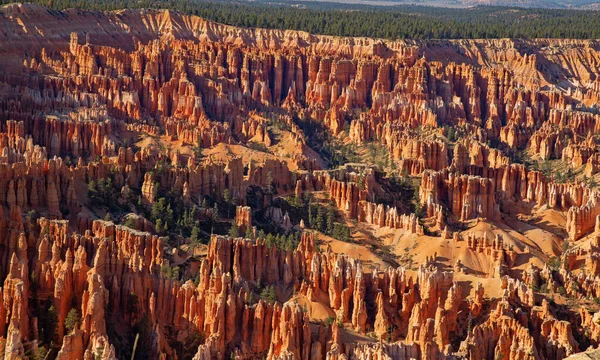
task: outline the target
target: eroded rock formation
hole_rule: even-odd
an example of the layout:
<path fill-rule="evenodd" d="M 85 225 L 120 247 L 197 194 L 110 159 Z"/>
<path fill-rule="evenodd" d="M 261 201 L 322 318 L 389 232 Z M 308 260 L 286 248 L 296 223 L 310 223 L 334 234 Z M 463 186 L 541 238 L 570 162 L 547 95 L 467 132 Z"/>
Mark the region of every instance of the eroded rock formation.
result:
<path fill-rule="evenodd" d="M 594 40 L 506 40 L 390 41 L 310 35 L 302 32 L 235 28 L 170 11 L 56 12 L 39 6 L 11 4 L 0 11 L 0 227 L 0 343 L 6 359 L 37 358 L 48 348 L 59 359 L 130 359 L 134 333 L 140 333 L 140 356 L 164 359 L 425 359 L 458 358 L 561 359 L 600 344 L 600 241 L 600 196 L 596 187 L 600 159 L 597 153 L 600 45 Z M 336 232 L 351 229 L 349 239 L 336 239 Z M 328 215 L 310 213 L 313 205 L 328 211 Z"/>

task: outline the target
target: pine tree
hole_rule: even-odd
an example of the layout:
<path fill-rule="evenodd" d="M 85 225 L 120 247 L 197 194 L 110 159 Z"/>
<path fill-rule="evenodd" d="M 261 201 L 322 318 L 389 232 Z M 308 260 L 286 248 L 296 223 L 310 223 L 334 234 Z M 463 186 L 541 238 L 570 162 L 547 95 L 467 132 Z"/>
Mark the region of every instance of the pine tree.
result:
<path fill-rule="evenodd" d="M 88 195 L 89 199 L 93 201 L 96 200 L 97 196 L 97 189 L 96 184 L 94 181 L 90 181 L 88 185 Z"/>
<path fill-rule="evenodd" d="M 229 231 L 229 236 L 235 238 L 239 237 L 239 229 L 236 223 L 234 222 L 231 227 Z"/>
<path fill-rule="evenodd" d="M 315 225 L 317 230 L 322 231 L 324 230 L 324 220 L 323 207 L 319 205 L 317 215 L 315 222 Z"/>
<path fill-rule="evenodd" d="M 130 292 L 127 297 L 127 303 L 125 311 L 126 314 L 129 314 L 130 318 L 131 322 L 133 318 L 138 313 L 139 309 L 139 299 L 137 294 L 133 292 Z"/>
<path fill-rule="evenodd" d="M 67 315 L 65 319 L 64 325 L 66 330 L 67 330 L 67 333 L 71 333 L 76 327 L 79 321 L 79 315 L 76 309 L 75 308 L 71 308 Z"/>
<path fill-rule="evenodd" d="M 191 243 L 195 245 L 197 245 L 199 241 L 199 237 L 200 231 L 198 227 L 194 225 L 192 228 L 190 238 Z"/>
<path fill-rule="evenodd" d="M 270 170 L 267 174 L 265 187 L 264 189 L 265 193 L 271 195 L 273 192 L 273 179 L 271 171 Z"/>
<path fill-rule="evenodd" d="M 334 211 L 332 206 L 330 204 L 327 209 L 326 231 L 326 232 L 329 236 L 330 235 L 333 233 L 334 229 Z"/>
<path fill-rule="evenodd" d="M 277 300 L 277 298 L 275 288 L 273 285 L 272 285 L 265 287 L 261 292 L 261 298 L 263 298 L 266 302 L 270 304 L 274 304 Z"/>
<path fill-rule="evenodd" d="M 161 233 L 161 232 L 163 228 L 163 224 L 162 219 L 156 219 L 155 224 L 155 228 L 156 232 Z"/>
<path fill-rule="evenodd" d="M 219 212 L 219 208 L 217 202 L 215 202 L 213 208 L 213 221 L 216 221 L 218 218 Z"/>
<path fill-rule="evenodd" d="M 230 193 L 228 189 L 224 189 L 223 194 L 223 200 L 227 209 L 227 218 L 231 217 L 230 216 L 230 207 L 231 197 Z"/>

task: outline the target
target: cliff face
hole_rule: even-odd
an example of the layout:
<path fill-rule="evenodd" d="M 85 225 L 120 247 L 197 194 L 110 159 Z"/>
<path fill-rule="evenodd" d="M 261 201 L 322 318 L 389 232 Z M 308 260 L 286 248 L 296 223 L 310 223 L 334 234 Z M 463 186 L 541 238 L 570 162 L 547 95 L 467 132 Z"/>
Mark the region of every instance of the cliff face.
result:
<path fill-rule="evenodd" d="M 561 359 L 600 343 L 599 309 L 592 299 L 600 298 L 600 195 L 596 187 L 600 160 L 597 152 L 600 46 L 597 41 L 549 40 L 382 41 L 377 39 L 318 36 L 300 32 L 236 28 L 169 11 L 55 12 L 39 6 L 12 4 L 0 11 L 0 294 L 0 344 L 7 359 L 32 358 L 51 345 L 58 359 L 113 359 L 130 356 L 136 332 L 140 334 L 140 356 L 164 359 L 422 359 L 458 358 Z M 344 240 L 332 239 L 338 231 L 351 233 Z M 310 213 L 316 204 L 330 213 Z M 366 164 L 350 163 L 351 154 Z"/>

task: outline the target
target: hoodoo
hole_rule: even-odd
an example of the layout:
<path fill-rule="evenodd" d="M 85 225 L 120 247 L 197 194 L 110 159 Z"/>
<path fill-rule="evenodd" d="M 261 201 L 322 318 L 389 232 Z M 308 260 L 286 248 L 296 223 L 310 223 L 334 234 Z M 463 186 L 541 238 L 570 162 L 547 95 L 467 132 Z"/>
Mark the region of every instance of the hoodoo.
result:
<path fill-rule="evenodd" d="M 599 156 L 600 43 L 591 39 L 387 40 L 364 37 L 339 37 L 288 30 L 233 27 L 174 10 L 58 11 L 34 4 L 9 4 L 0 9 L 0 347 L 6 359 L 266 359 L 270 360 L 433 359 L 561 359 L 600 347 L 600 223 Z"/>

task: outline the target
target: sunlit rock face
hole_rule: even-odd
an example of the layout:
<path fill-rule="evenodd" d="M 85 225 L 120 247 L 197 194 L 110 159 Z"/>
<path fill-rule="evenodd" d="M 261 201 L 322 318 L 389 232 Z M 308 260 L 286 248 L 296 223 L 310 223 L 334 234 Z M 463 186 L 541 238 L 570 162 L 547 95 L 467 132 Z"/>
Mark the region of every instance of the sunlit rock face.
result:
<path fill-rule="evenodd" d="M 236 28 L 169 11 L 57 12 L 39 6 L 11 4 L 0 11 L 0 294 L 0 345 L 6 359 L 41 358 L 78 359 L 130 359 L 138 333 L 135 358 L 168 359 L 445 359 L 562 359 L 600 344 L 600 314 L 600 195 L 596 187 L 600 161 L 596 148 L 600 122 L 600 46 L 596 41 L 539 39 L 533 40 L 386 41 L 377 39 L 328 37 L 293 31 Z"/>

